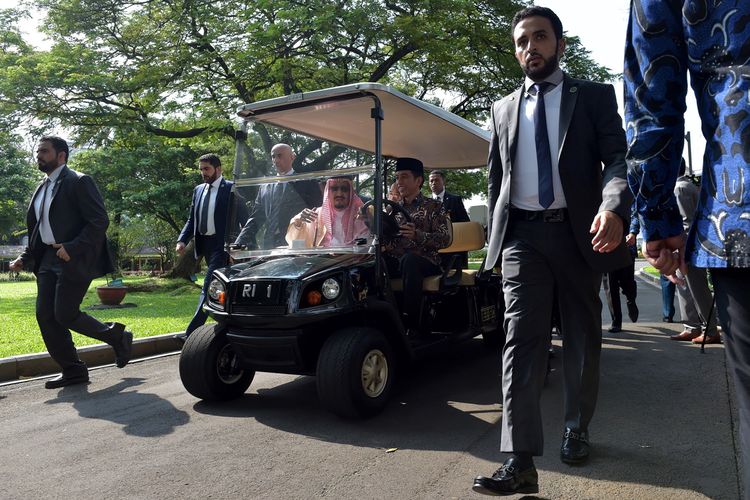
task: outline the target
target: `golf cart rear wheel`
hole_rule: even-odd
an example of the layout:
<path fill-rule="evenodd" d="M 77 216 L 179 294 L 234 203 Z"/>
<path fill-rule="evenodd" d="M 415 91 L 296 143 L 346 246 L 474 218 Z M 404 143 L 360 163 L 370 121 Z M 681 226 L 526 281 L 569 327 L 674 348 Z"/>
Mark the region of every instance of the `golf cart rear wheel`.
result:
<path fill-rule="evenodd" d="M 317 386 L 320 401 L 328 410 L 342 417 L 367 417 L 380 412 L 386 405 L 391 395 L 396 371 L 396 361 L 391 346 L 383 334 L 376 330 L 368 328 L 351 328 L 337 331 L 326 341 L 321 350 L 317 366 Z"/>
<path fill-rule="evenodd" d="M 239 357 L 227 340 L 219 325 L 215 324 L 201 326 L 190 334 L 182 350 L 179 363 L 179 371 L 182 382 L 188 392 L 199 399 L 208 400 L 227 400 L 234 399 L 245 393 L 253 379 L 255 372 L 241 367 L 239 363 Z"/>

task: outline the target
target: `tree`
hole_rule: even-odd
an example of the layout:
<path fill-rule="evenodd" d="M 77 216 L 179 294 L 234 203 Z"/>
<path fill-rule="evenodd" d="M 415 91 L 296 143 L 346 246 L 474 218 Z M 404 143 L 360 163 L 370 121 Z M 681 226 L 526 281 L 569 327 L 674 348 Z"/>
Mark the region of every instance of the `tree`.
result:
<path fill-rule="evenodd" d="M 178 139 L 231 136 L 235 107 L 265 98 L 362 81 L 389 83 L 412 95 L 442 103 L 450 97 L 452 112 L 482 123 L 492 101 L 513 90 L 522 79 L 510 38 L 510 17 L 527 3 L 519 0 L 259 0 L 253 2 L 200 0 L 37 0 L 48 12 L 45 30 L 55 43 L 50 51 L 33 51 L 11 36 L 12 49 L 3 53 L 0 62 L 0 101 L 12 113 L 30 115 L 44 123 L 58 123 L 75 130 L 79 142 L 101 145 L 111 141 L 114 131 Z M 571 38 L 565 65 L 576 75 L 604 79 L 612 76 L 593 62 L 576 37 Z M 341 148 L 322 148 L 318 140 L 298 144 L 298 167 L 305 161 L 312 169 L 341 155 Z M 289 137 L 257 126 L 261 138 L 256 156 L 265 158 L 275 142 Z"/>
<path fill-rule="evenodd" d="M 0 242 L 15 243 L 18 239 L 18 234 L 24 232 L 26 228 L 26 213 L 28 204 L 39 176 L 36 170 L 29 161 L 29 154 L 22 149 L 20 138 L 16 135 L 8 131 L 5 125 L 0 123 L 0 178 L 4 179 L 0 185 Z"/>

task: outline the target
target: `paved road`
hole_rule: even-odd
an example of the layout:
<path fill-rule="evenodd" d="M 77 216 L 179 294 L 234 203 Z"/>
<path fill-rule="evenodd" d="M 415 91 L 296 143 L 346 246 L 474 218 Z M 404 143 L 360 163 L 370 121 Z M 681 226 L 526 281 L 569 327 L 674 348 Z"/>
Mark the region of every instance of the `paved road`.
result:
<path fill-rule="evenodd" d="M 177 375 L 176 355 L 135 363 L 121 370 L 110 367 L 93 370 L 91 385 L 45 391 L 42 380 L 0 386 L 0 497 L 10 499 L 45 498 L 160 498 L 324 498 L 391 499 L 482 498 L 469 490 L 474 475 L 492 473 L 499 459 L 499 358 L 476 341 L 412 368 L 396 399 L 383 414 L 366 421 L 343 421 L 319 408 L 313 378 L 260 373 L 244 398 L 222 405 L 199 402 L 184 391 Z M 546 455 L 538 460 L 542 498 L 738 498 L 736 456 L 722 346 L 709 346 L 702 356 L 697 347 L 667 340 L 680 326 L 660 324 L 658 290 L 642 282 L 639 287 L 642 321 L 613 336 L 605 333 L 599 406 L 591 430 L 595 452 L 589 465 L 569 468 L 557 459 L 562 420 L 561 386 L 558 356 L 544 398 Z"/>

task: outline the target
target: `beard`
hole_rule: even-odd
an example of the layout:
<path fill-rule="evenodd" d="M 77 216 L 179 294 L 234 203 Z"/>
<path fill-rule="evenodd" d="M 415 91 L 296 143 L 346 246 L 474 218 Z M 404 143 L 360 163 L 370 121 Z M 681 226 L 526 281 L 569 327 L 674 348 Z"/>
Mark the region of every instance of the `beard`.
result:
<path fill-rule="evenodd" d="M 47 162 L 42 161 L 38 161 L 37 164 L 38 165 L 38 169 L 46 174 L 48 174 L 55 170 L 59 165 L 54 164 Z"/>
<path fill-rule="evenodd" d="M 539 67 L 532 69 L 527 65 L 523 65 L 522 69 L 526 76 L 535 81 L 542 81 L 548 77 L 558 68 L 559 64 L 558 51 L 555 51 L 555 54 L 548 58 L 543 58 L 543 64 Z"/>

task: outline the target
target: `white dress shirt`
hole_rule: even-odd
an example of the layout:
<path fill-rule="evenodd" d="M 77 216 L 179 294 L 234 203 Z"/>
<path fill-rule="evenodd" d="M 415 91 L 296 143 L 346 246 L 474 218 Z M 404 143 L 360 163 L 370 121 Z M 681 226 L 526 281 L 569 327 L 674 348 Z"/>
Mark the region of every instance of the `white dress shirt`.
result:
<path fill-rule="evenodd" d="M 216 235 L 216 228 L 214 219 L 217 195 L 223 176 L 220 175 L 211 185 L 208 202 L 209 204 L 207 220 L 207 231 L 205 236 Z M 207 186 L 204 186 L 198 212 L 199 218 L 202 213 L 203 204 L 206 202 L 206 191 L 208 191 Z M 200 228 L 201 221 L 199 219 L 198 223 Z"/>
<path fill-rule="evenodd" d="M 42 242 L 48 245 L 57 244 L 49 220 L 49 211 L 53 196 L 54 187 L 58 180 L 64 164 L 56 169 L 50 174 L 45 176 L 45 182 L 48 182 L 45 195 L 45 189 L 44 185 L 40 188 L 39 193 L 34 202 L 35 213 L 39 226 L 39 232 Z"/>
<path fill-rule="evenodd" d="M 539 185 L 534 122 L 534 113 L 538 96 L 530 95 L 528 90 L 535 82 L 527 78 L 525 83 L 520 105 L 518 136 L 518 143 L 513 165 L 513 174 L 511 178 L 511 203 L 518 208 L 537 211 L 545 209 L 539 203 Z M 547 127 L 549 142 L 551 151 L 552 175 L 554 194 L 554 202 L 547 208 L 552 209 L 563 208 L 567 206 L 560 179 L 558 162 L 560 142 L 560 112 L 562 92 L 563 73 L 559 69 L 544 81 L 554 84 L 555 88 L 550 88 L 544 96 Z"/>
<path fill-rule="evenodd" d="M 437 194 L 433 194 L 433 199 L 437 200 L 441 202 L 444 200 L 445 191 L 444 189 L 441 193 Z"/>

